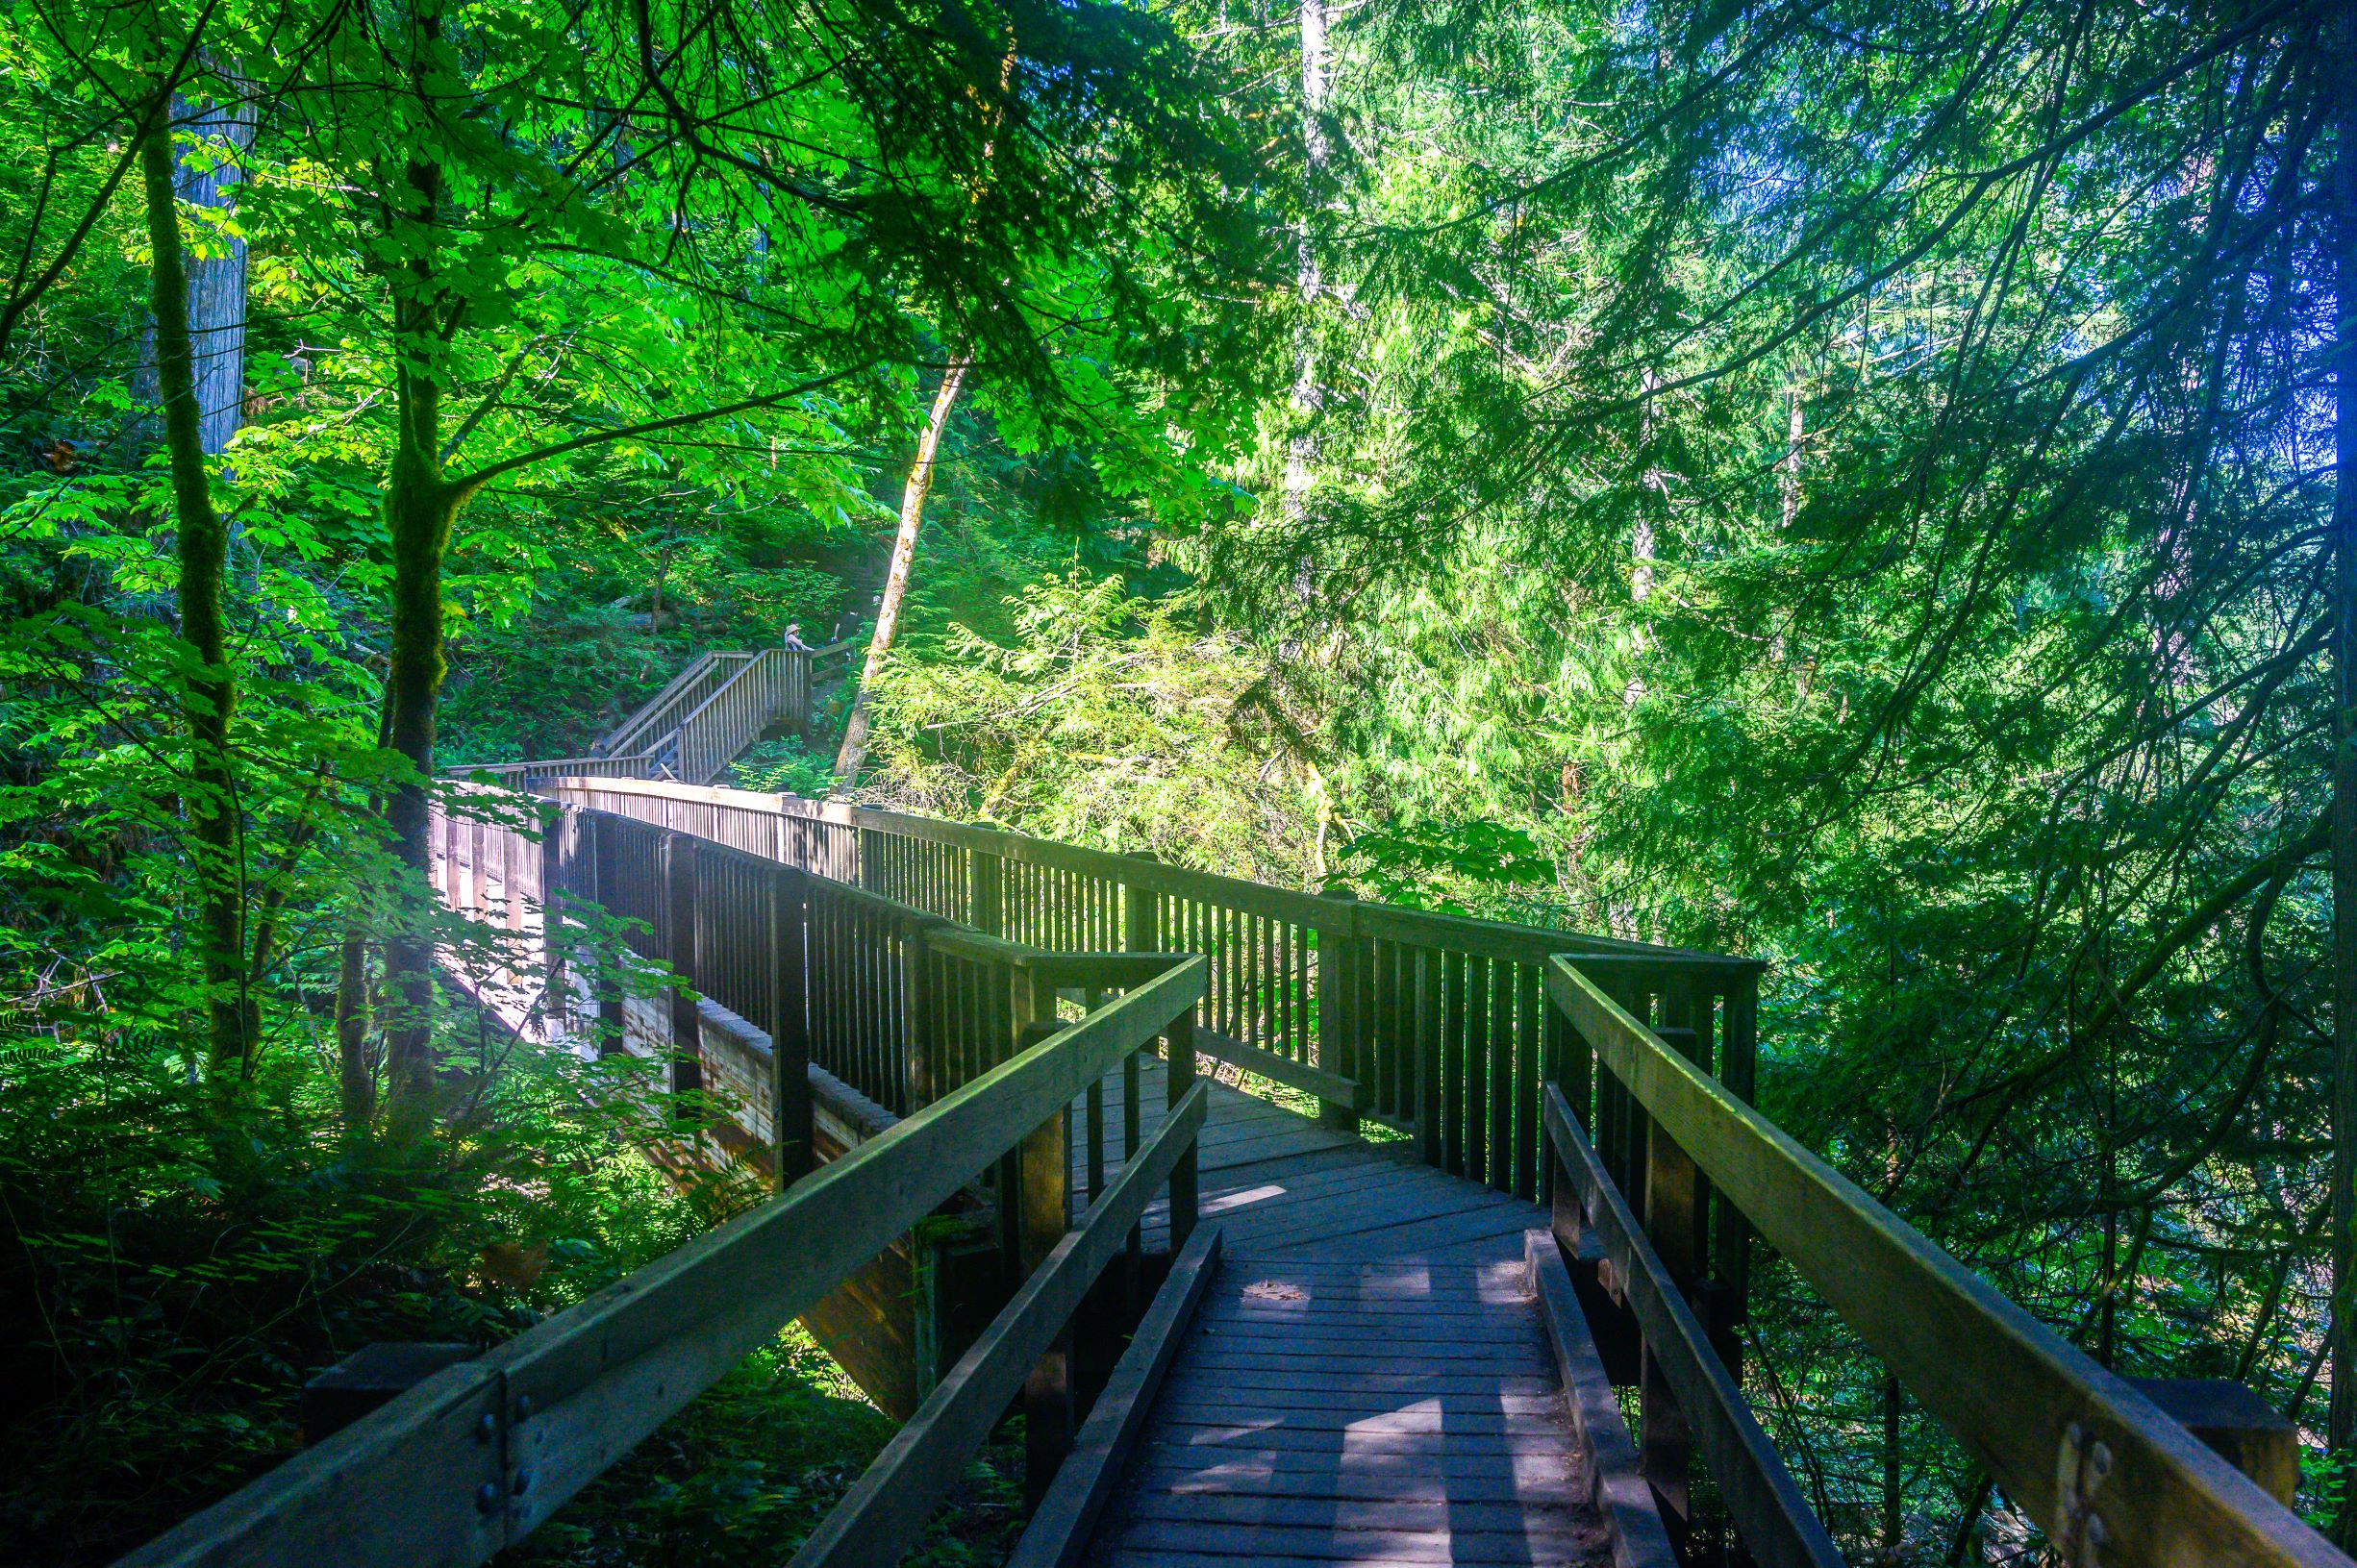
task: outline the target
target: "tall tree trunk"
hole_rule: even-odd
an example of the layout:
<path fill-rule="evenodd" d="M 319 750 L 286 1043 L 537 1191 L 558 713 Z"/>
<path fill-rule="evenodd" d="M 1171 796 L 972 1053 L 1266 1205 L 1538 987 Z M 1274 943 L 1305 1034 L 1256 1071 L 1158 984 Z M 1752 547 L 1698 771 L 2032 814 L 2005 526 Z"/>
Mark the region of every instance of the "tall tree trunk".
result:
<path fill-rule="evenodd" d="M 399 1111 L 413 1111 L 432 1082 L 433 922 L 431 918 L 429 810 L 435 761 L 438 697 L 444 672 L 441 575 L 451 530 L 465 495 L 444 478 L 440 434 L 444 321 L 431 261 L 420 255 L 393 280 L 397 418 L 385 501 L 393 567 L 384 728 L 391 748 L 408 762 L 411 775 L 391 791 L 387 817 L 414 905 L 396 912 L 385 951 L 384 986 L 388 1092 Z M 443 191 L 439 167 L 418 160 L 404 174 L 413 216 L 430 231 L 439 213 Z"/>
<path fill-rule="evenodd" d="M 201 445 L 208 455 L 221 454 L 241 423 L 247 318 L 247 241 L 225 220 L 187 261 L 188 306 Z M 175 109 L 176 119 L 204 142 L 202 153 L 178 160 L 175 182 L 182 202 L 234 219 L 237 187 L 242 178 L 238 159 L 251 147 L 257 127 L 254 107 L 240 98 L 202 101 L 183 98 Z M 220 82 L 232 91 L 239 85 L 235 71 L 216 69 Z"/>
<path fill-rule="evenodd" d="M 226 743 L 236 688 L 227 661 L 222 600 L 228 535 L 213 502 L 202 439 L 184 249 L 178 216 L 168 113 L 152 113 L 139 148 L 146 225 L 154 258 L 151 280 L 158 379 L 176 516 L 179 626 L 197 665 L 184 691 L 183 708 L 191 741 L 188 799 L 199 911 L 198 939 L 206 989 L 207 1040 L 214 1082 L 224 1087 L 242 1078 L 249 1046 L 236 783 Z"/>
<path fill-rule="evenodd" d="M 868 742 L 870 691 L 887 660 L 893 641 L 925 503 L 933 483 L 940 441 L 969 367 L 962 355 L 949 363 L 935 398 L 904 489 L 893 551 L 869 646 L 836 763 L 835 794 L 844 794 L 854 783 Z"/>
<path fill-rule="evenodd" d="M 2333 907 L 2333 1076 L 2331 1108 L 2333 1297 L 2329 1329 L 2331 1386 L 2327 1433 L 2330 1450 L 2342 1460 L 2344 1482 L 2357 1476 L 2357 0 L 2344 0 L 2327 26 L 2327 51 L 2322 77 L 2336 93 L 2337 153 L 2330 214 L 2337 323 L 2331 351 L 2335 384 L 2335 489 L 2332 523 L 2335 703 L 2331 861 Z M 2335 1534 L 2344 1550 L 2357 1545 L 2357 1497 L 2345 1494 Z"/>
<path fill-rule="evenodd" d="M 242 155 L 252 146 L 256 126 L 255 108 L 240 97 L 224 102 L 178 92 L 171 98 L 171 118 L 181 134 L 174 143 L 173 184 L 181 205 L 209 214 L 191 244 L 184 236 L 183 262 L 201 448 L 206 455 L 220 455 L 241 423 L 247 318 L 247 241 L 232 228 Z M 132 388 L 138 404 L 159 408 L 163 402 L 155 317 L 150 314 Z M 138 418 L 128 428 L 131 440 L 141 445 L 153 436 L 153 426 Z M 233 70 L 215 69 L 221 83 L 235 92 L 240 80 Z"/>
<path fill-rule="evenodd" d="M 388 816 L 397 859 L 411 873 L 410 892 L 422 897 L 430 884 L 429 805 L 435 762 L 438 696 L 444 673 L 441 574 L 459 499 L 443 478 L 438 450 L 441 389 L 429 367 L 406 367 L 398 373 L 399 426 L 387 489 L 387 516 L 394 565 L 387 696 L 390 746 L 408 761 L 413 776 L 392 790 Z M 386 994 L 393 1015 L 387 1023 L 388 1091 L 407 1101 L 428 1088 L 431 1079 L 432 931 L 422 908 L 398 921 L 386 948 Z"/>
<path fill-rule="evenodd" d="M 1303 310 L 1308 312 L 1322 290 L 1322 275 L 1316 244 L 1316 225 L 1308 215 L 1321 199 L 1332 155 L 1323 121 L 1331 98 L 1330 10 L 1326 0 L 1299 0 L 1300 81 L 1306 192 L 1305 216 L 1296 237 L 1297 286 Z M 1300 427 L 1290 439 L 1283 487 L 1282 518 L 1287 527 L 1297 529 L 1304 519 L 1318 446 L 1316 419 L 1324 400 L 1314 329 L 1306 320 L 1295 345 L 1295 373 L 1291 398 Z M 1296 569 L 1296 594 L 1306 599 L 1310 567 L 1305 557 Z"/>

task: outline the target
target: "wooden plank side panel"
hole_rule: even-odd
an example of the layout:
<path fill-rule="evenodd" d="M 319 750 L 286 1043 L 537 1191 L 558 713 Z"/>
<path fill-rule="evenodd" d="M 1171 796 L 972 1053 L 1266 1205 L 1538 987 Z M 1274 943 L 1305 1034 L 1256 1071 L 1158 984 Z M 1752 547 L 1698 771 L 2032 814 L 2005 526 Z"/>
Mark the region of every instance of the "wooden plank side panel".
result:
<path fill-rule="evenodd" d="M 1221 1228 L 1215 1224 L 1202 1226 L 1177 1253 L 1167 1276 L 1076 1438 L 1073 1447 L 1009 1559 L 1007 1568 L 1075 1568 L 1145 1425 L 1149 1411 L 1221 1259 Z"/>

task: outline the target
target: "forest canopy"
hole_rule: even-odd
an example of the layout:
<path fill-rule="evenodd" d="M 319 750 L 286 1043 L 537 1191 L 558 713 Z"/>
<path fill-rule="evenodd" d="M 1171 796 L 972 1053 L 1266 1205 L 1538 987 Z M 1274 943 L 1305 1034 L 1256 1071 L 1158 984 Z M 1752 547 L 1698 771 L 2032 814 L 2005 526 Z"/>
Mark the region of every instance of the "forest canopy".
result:
<path fill-rule="evenodd" d="M 473 938 L 429 886 L 428 809 L 454 767 L 582 756 L 705 650 L 846 645 L 813 733 L 757 742 L 720 782 L 922 811 L 1265 882 L 1764 959 L 1762 1108 L 2107 1367 L 2246 1381 L 2300 1431 L 2305 1516 L 2357 1543 L 2357 13 L 2344 4 L 1799 0 L 1707 5 L 957 0 L 67 0 L 8 7 L 0 55 L 0 1215 L 13 1417 L 0 1540 L 30 1560 L 101 1560 L 264 1469 L 286 1447 L 301 1378 L 364 1338 L 496 1338 L 665 1251 L 745 1198 L 588 1152 L 645 1140 L 593 1116 L 575 1063 L 499 1070 L 435 974 Z M 1746 1392 L 1843 1547 L 1892 1562 L 1992 1560 L 2028 1526 L 1788 1270 L 1756 1287 Z M 520 1283 L 479 1260 L 524 1234 L 564 1242 Z"/>

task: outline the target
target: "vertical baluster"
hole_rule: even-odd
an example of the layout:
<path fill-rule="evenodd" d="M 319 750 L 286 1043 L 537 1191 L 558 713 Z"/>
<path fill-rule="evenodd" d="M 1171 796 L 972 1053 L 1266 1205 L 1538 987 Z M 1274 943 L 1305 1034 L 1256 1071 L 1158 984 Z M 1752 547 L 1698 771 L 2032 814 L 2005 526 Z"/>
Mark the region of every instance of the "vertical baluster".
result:
<path fill-rule="evenodd" d="M 1417 1119 L 1420 1157 L 1427 1166 L 1445 1169 L 1446 1158 L 1443 1053 L 1441 1048 L 1445 1013 L 1443 1003 L 1444 957 L 1442 951 L 1419 946 L 1413 950 L 1416 983 L 1414 1056 L 1417 1083 Z"/>
<path fill-rule="evenodd" d="M 1296 1060 L 1305 1061 L 1309 1058 L 1308 1041 L 1295 1013 L 1295 981 L 1298 957 L 1298 928 L 1291 919 L 1275 921 L 1271 929 L 1276 988 L 1274 1028 L 1286 1053 Z"/>
<path fill-rule="evenodd" d="M 1495 1089 L 1492 1080 L 1490 958 L 1469 954 L 1465 960 L 1464 1119 L 1466 1155 L 1462 1173 L 1477 1182 L 1487 1181 L 1491 1147 L 1489 1111 Z"/>
<path fill-rule="evenodd" d="M 1466 974 L 1464 954 L 1444 950 L 1442 957 L 1442 1008 L 1440 1048 L 1442 1082 L 1442 1114 L 1446 1170 L 1452 1174 L 1465 1175 L 1465 1074 L 1464 1052 Z"/>
<path fill-rule="evenodd" d="M 1516 1047 L 1516 1125 L 1515 1195 L 1531 1202 L 1542 1199 L 1539 1152 L 1543 1140 L 1542 1060 L 1546 1056 L 1543 1040 L 1545 1008 L 1540 965 L 1517 964 L 1516 973 L 1519 1000 Z"/>
<path fill-rule="evenodd" d="M 1092 1206 L 1103 1190 L 1106 1176 L 1104 1081 L 1101 1075 L 1091 1079 L 1086 1091 L 1087 1184 L 1086 1199 Z M 1091 987 L 1084 992 L 1083 1013 L 1092 1013 L 1103 1005 L 1104 996 L 1100 988 Z"/>
<path fill-rule="evenodd" d="M 1514 966 L 1504 958 L 1492 958 L 1489 963 L 1490 996 L 1486 1048 L 1487 1108 L 1490 1123 L 1488 1144 L 1488 1183 L 1495 1191 L 1513 1190 L 1513 1111 L 1517 1090 Z"/>
<path fill-rule="evenodd" d="M 814 1108 L 809 1080 L 810 1044 L 806 1012 L 807 974 L 804 926 L 808 879 L 798 872 L 781 869 L 766 877 L 765 938 L 769 968 L 767 1026 L 772 1042 L 772 1152 L 778 1189 L 783 1190 L 815 1167 L 813 1139 Z"/>

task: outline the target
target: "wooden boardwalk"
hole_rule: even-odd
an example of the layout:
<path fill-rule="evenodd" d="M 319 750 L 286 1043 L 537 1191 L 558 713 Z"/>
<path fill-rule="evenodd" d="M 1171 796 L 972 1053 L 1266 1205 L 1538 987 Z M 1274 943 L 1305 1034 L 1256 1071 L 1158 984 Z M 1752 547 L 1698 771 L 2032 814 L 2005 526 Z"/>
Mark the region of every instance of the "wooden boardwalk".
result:
<path fill-rule="evenodd" d="M 1222 1226 L 1226 1259 L 1163 1385 L 1131 1469 L 1091 1545 L 1089 1561 L 1125 1568 L 1239 1568 L 1242 1563 L 1603 1564 L 1613 1556 L 1524 1265 L 1524 1232 L 1545 1223 L 1537 1207 L 1415 1163 L 1404 1146 L 1372 1144 L 1234 1090 L 1217 1087 L 1201 1139 L 1201 1215 Z M 1141 1129 L 1149 1136 L 1164 1104 L 1158 1063 L 1145 1063 Z M 1106 1093 L 1117 1148 L 1118 1083 Z M 1085 1202 L 1086 1171 L 1074 1169 L 1076 1202 Z"/>

